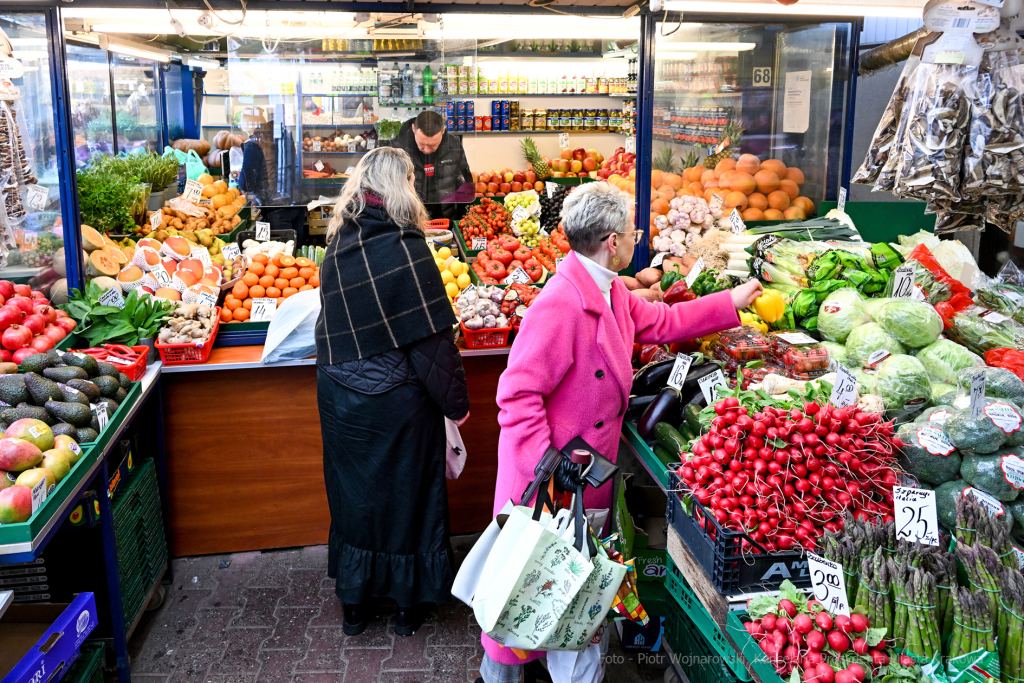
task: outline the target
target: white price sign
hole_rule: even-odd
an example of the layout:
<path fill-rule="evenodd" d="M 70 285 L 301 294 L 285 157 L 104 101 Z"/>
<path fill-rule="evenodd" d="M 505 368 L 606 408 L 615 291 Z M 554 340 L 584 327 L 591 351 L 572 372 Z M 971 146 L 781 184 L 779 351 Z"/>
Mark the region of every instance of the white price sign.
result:
<path fill-rule="evenodd" d="M 530 214 L 526 208 L 521 206 L 517 206 L 513 211 L 511 215 L 511 219 L 513 223 L 523 220 L 529 217 Z"/>
<path fill-rule="evenodd" d="M 314 164 L 314 169 L 318 172 L 323 172 L 324 168 L 324 165 L 321 160 L 317 160 Z"/>
<path fill-rule="evenodd" d="M 549 180 L 546 184 L 545 187 L 547 194 L 548 198 L 552 198 L 555 192 L 556 184 Z"/>
<path fill-rule="evenodd" d="M 221 247 L 221 253 L 225 261 L 233 261 L 240 253 L 240 249 L 236 243 L 230 243 Z"/>
<path fill-rule="evenodd" d="M 1019 430 L 1021 426 L 1021 418 L 1018 412 L 1010 404 L 999 402 L 984 406 L 983 412 L 995 425 L 1007 434 L 1010 434 Z"/>
<path fill-rule="evenodd" d="M 376 148 L 376 140 L 371 138 L 367 140 L 366 144 L 367 152 Z"/>
<path fill-rule="evenodd" d="M 713 192 L 711 201 L 709 202 L 709 206 L 713 209 L 722 207 L 724 200 L 722 196 L 719 193 Z"/>
<path fill-rule="evenodd" d="M 720 369 L 713 372 L 698 379 L 698 385 L 702 392 L 708 404 L 716 400 L 718 396 L 718 387 L 728 388 L 724 375 Z"/>
<path fill-rule="evenodd" d="M 838 193 L 838 197 L 837 208 L 839 212 L 844 212 L 848 192 L 846 188 L 840 188 Z"/>
<path fill-rule="evenodd" d="M 559 146 L 564 149 L 569 147 L 569 133 L 559 133 Z"/>
<path fill-rule="evenodd" d="M 38 508 L 42 505 L 47 497 L 47 480 L 45 476 L 33 486 L 31 490 L 31 499 L 32 513 L 34 514 Z"/>
<path fill-rule="evenodd" d="M 26 203 L 29 208 L 40 210 L 44 209 L 47 201 L 49 192 L 47 188 L 34 183 L 27 188 L 27 192 Z"/>
<path fill-rule="evenodd" d="M 981 417 L 984 406 L 985 388 L 986 373 L 984 369 L 972 375 L 971 379 L 970 396 L 970 403 L 971 419 L 977 419 Z"/>
<path fill-rule="evenodd" d="M 322 148 L 321 141 L 313 140 L 311 144 L 311 148 L 313 152 L 321 152 Z"/>
<path fill-rule="evenodd" d="M 172 279 L 170 275 L 162 264 L 158 264 L 152 267 L 149 274 L 154 278 L 161 287 L 169 287 L 172 283 Z"/>
<path fill-rule="evenodd" d="M 955 448 L 940 428 L 932 426 L 922 426 L 915 431 L 913 437 L 919 446 L 931 454 L 944 457 L 953 452 Z"/>
<path fill-rule="evenodd" d="M 251 314 L 249 320 L 252 322 L 268 322 L 272 320 L 276 311 L 277 300 L 273 298 L 265 297 L 263 298 L 254 298 L 252 302 Z"/>
<path fill-rule="evenodd" d="M 687 276 L 685 281 L 687 288 L 691 288 L 696 279 L 705 268 L 705 264 L 702 257 L 700 257 L 691 269 Z"/>
<path fill-rule="evenodd" d="M 654 256 L 649 265 L 654 268 L 660 268 L 664 261 L 665 257 L 669 255 L 669 252 L 660 252 Z"/>
<path fill-rule="evenodd" d="M 857 379 L 849 369 L 840 364 L 836 370 L 837 377 L 830 398 L 830 403 L 835 406 L 840 408 L 850 406 L 856 401 L 857 395 Z"/>
<path fill-rule="evenodd" d="M 897 539 L 913 541 L 924 544 L 938 546 L 939 540 L 935 491 L 912 487 L 894 486 L 893 491 L 893 501 Z"/>
<path fill-rule="evenodd" d="M 216 307 L 217 299 L 218 298 L 215 294 L 208 292 L 199 292 L 198 299 L 197 303 L 211 307 L 211 308 Z"/>
<path fill-rule="evenodd" d="M 914 273 L 914 267 L 911 265 L 904 265 L 897 268 L 893 274 L 892 298 L 911 298 L 913 294 L 915 280 Z"/>
<path fill-rule="evenodd" d="M 125 302 L 119 287 L 114 286 L 107 289 L 99 299 L 99 304 L 107 306 L 112 306 L 121 309 L 125 308 Z"/>
<path fill-rule="evenodd" d="M 162 211 L 158 211 L 153 212 L 150 216 L 150 224 L 152 229 L 155 230 L 159 228 L 163 221 L 163 215 Z"/>
<path fill-rule="evenodd" d="M 808 551 L 807 555 L 808 565 L 815 597 L 822 605 L 824 609 L 832 614 L 841 614 L 850 617 L 850 610 L 842 567 L 835 562 Z"/>
<path fill-rule="evenodd" d="M 527 272 L 522 267 L 518 267 L 504 279 L 504 284 L 512 284 L 516 283 L 523 284 L 529 284 L 532 280 Z"/>
<path fill-rule="evenodd" d="M 108 422 L 109 418 L 106 404 L 91 404 L 90 407 L 95 416 L 96 416 L 100 431 L 102 431 Z"/>
<path fill-rule="evenodd" d="M 271 227 L 269 222 L 255 222 L 255 240 L 259 242 L 266 242 L 270 240 L 270 233 Z"/>
<path fill-rule="evenodd" d="M 1017 454 L 1011 454 L 1002 456 L 1000 464 L 1004 477 L 1008 483 L 1015 488 L 1020 489 L 1024 489 L 1024 461 Z"/>
<path fill-rule="evenodd" d="M 689 369 L 693 361 L 692 355 L 684 354 L 679 354 L 676 359 L 669 377 L 667 381 L 668 385 L 673 387 L 680 391 L 688 374 Z"/>
<path fill-rule="evenodd" d="M 208 248 L 200 245 L 195 245 L 191 247 L 190 257 L 199 260 L 204 266 L 204 268 L 212 267 L 212 263 Z"/>
<path fill-rule="evenodd" d="M 348 143 L 348 147 L 347 149 L 348 153 L 356 153 L 357 151 L 356 143 L 354 141 Z"/>
<path fill-rule="evenodd" d="M 774 336 L 792 345 L 801 345 L 816 344 L 817 341 L 805 333 L 799 332 L 791 332 L 789 333 L 776 333 Z"/>
<path fill-rule="evenodd" d="M 198 201 L 202 196 L 203 185 L 198 180 L 187 179 L 185 186 L 180 198 L 185 201 L 194 203 Z"/>
<path fill-rule="evenodd" d="M 729 215 L 729 220 L 733 234 L 741 234 L 746 231 L 746 227 L 738 210 L 735 207 Z"/>
<path fill-rule="evenodd" d="M 628 153 L 635 153 L 636 145 L 636 138 L 633 136 L 628 136 L 625 141 L 625 151 Z"/>
<path fill-rule="evenodd" d="M 752 87 L 770 87 L 772 79 L 772 67 L 754 67 L 752 71 Z"/>
<path fill-rule="evenodd" d="M 474 250 L 485 250 L 487 247 L 487 237 L 473 237 L 470 248 Z"/>

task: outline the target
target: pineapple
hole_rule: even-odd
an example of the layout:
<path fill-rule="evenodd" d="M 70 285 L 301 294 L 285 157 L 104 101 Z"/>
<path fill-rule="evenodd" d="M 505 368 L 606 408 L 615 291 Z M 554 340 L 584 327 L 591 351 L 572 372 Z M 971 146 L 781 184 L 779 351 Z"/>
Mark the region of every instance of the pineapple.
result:
<path fill-rule="evenodd" d="M 721 142 L 715 147 L 716 151 L 705 159 L 704 165 L 709 169 L 713 169 L 722 160 L 731 156 L 732 152 L 738 148 L 744 131 L 744 128 L 740 122 L 732 119 L 723 129 L 722 133 Z"/>
<path fill-rule="evenodd" d="M 659 151 L 652 159 L 652 164 L 654 169 L 662 171 L 666 173 L 673 173 L 677 170 L 672 149 L 666 146 Z"/>
<path fill-rule="evenodd" d="M 538 151 L 534 142 L 530 137 L 525 137 L 521 144 L 522 151 L 527 162 L 532 165 L 533 169 L 537 176 L 538 180 L 544 181 L 551 177 L 551 169 L 549 165 L 541 156 Z"/>
<path fill-rule="evenodd" d="M 699 155 L 695 152 L 691 150 L 687 152 L 685 156 L 682 160 L 682 165 L 683 169 L 686 169 L 694 167 L 699 163 Z"/>

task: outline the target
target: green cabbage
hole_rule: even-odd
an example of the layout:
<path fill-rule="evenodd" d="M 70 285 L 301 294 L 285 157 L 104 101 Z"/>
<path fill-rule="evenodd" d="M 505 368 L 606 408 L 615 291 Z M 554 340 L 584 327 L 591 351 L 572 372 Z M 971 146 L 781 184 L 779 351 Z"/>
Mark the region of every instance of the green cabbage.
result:
<path fill-rule="evenodd" d="M 931 389 L 931 403 L 934 405 L 951 405 L 957 393 L 957 387 L 953 385 L 942 382 L 932 382 Z M 948 400 L 944 397 L 949 394 Z"/>
<path fill-rule="evenodd" d="M 931 384 L 926 370 L 916 358 L 903 354 L 897 354 L 889 357 L 879 364 L 874 391 L 883 401 L 888 410 L 921 410 L 931 397 Z"/>
<path fill-rule="evenodd" d="M 830 293 L 821 304 L 818 315 L 818 330 L 826 340 L 842 343 L 846 341 L 851 331 L 857 327 L 871 321 L 864 309 L 864 304 L 866 300 L 856 289 L 848 288 L 843 288 Z"/>
<path fill-rule="evenodd" d="M 846 348 L 843 344 L 829 341 L 825 341 L 818 344 L 829 352 L 830 359 L 841 365 L 847 365 Z"/>
<path fill-rule="evenodd" d="M 910 299 L 896 299 L 882 306 L 874 317 L 877 322 L 903 345 L 913 348 L 922 348 L 936 341 L 943 328 L 943 320 L 932 306 L 924 302 Z"/>
<path fill-rule="evenodd" d="M 870 394 L 874 394 L 877 376 L 877 372 L 874 369 L 868 370 L 858 367 L 852 371 L 858 383 L 858 393 L 861 395 Z"/>
<path fill-rule="evenodd" d="M 905 349 L 896 338 L 889 334 L 878 323 L 868 323 L 854 329 L 850 334 L 846 342 L 847 362 L 850 366 L 857 367 L 862 366 L 873 352 L 880 350 L 886 350 L 893 354 L 905 354 Z"/>
<path fill-rule="evenodd" d="M 864 305 L 864 309 L 872 319 L 877 321 L 878 317 L 878 313 L 884 305 L 894 300 L 890 298 L 873 298 L 866 301 Z"/>
<path fill-rule="evenodd" d="M 985 366 L 984 359 L 960 345 L 945 339 L 940 339 L 922 349 L 915 355 L 926 369 L 933 380 L 951 384 L 957 382 L 957 373 L 964 368 Z"/>

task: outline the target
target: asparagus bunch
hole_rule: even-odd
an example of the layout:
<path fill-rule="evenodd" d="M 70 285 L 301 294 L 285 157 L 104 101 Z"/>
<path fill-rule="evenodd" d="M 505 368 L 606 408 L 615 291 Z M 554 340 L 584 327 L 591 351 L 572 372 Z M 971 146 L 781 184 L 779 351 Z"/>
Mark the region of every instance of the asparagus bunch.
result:
<path fill-rule="evenodd" d="M 847 538 L 841 533 L 826 532 L 820 547 L 822 554 L 842 567 L 849 601 L 855 604 L 858 590 L 859 555 L 851 539 Z"/>
<path fill-rule="evenodd" d="M 958 544 L 955 550 L 956 556 L 964 570 L 972 587 L 981 591 L 983 599 L 987 605 L 991 621 L 995 620 L 999 606 L 999 595 L 1000 591 L 996 579 L 1000 574 L 1002 566 L 995 551 L 979 542 L 973 545 L 966 544 L 962 545 Z"/>
<path fill-rule="evenodd" d="M 931 660 L 935 653 L 941 651 L 941 644 L 939 624 L 936 618 L 936 607 L 938 592 L 934 577 L 921 570 L 917 571 L 910 570 L 908 579 L 902 587 L 900 600 L 907 605 L 907 621 L 904 648 L 908 653 L 920 659 Z"/>
<path fill-rule="evenodd" d="M 1001 593 L 1001 602 L 997 627 L 998 643 L 1003 683 L 1013 683 L 1024 677 L 1024 623 L 1024 576 L 1015 569 L 1003 567 L 1000 575 Z"/>
<path fill-rule="evenodd" d="M 921 564 L 922 568 L 935 579 L 938 591 L 937 612 L 937 620 L 940 626 L 940 633 L 945 637 L 951 632 L 953 623 L 952 590 L 957 587 L 956 570 L 956 556 L 952 553 L 936 550 L 925 555 Z"/>
<path fill-rule="evenodd" d="M 890 589 L 889 569 L 884 548 L 879 546 L 872 557 L 866 558 L 861 562 L 860 577 L 860 583 L 857 595 L 856 607 L 862 608 L 873 628 L 887 628 L 887 637 L 894 637 L 892 618 L 892 606 L 889 593 Z"/>
<path fill-rule="evenodd" d="M 995 515 L 984 505 L 972 496 L 959 498 L 957 505 L 957 544 L 973 545 L 979 543 L 993 549 L 1002 563 L 1008 567 L 1016 568 L 1016 560 L 1013 552 L 1010 531 L 1005 522 Z"/>
<path fill-rule="evenodd" d="M 980 590 L 972 592 L 970 589 L 961 587 L 954 592 L 954 629 L 950 639 L 949 654 L 950 659 L 981 649 L 991 652 L 996 651 L 993 633 L 993 621 L 986 594 Z"/>

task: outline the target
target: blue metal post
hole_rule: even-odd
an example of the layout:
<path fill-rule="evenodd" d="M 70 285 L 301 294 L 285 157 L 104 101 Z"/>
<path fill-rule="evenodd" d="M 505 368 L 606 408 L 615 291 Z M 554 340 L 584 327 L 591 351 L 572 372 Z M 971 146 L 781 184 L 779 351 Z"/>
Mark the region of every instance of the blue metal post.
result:
<path fill-rule="evenodd" d="M 191 68 L 181 64 L 182 82 L 182 100 L 183 136 L 188 139 L 202 139 L 202 133 L 196 111 L 195 86 L 195 79 Z"/>
<path fill-rule="evenodd" d="M 109 604 L 118 678 L 118 683 L 130 683 L 130 674 L 124 608 L 112 509 L 112 502 L 108 492 L 107 484 L 110 480 L 108 469 L 108 459 L 104 454 L 100 469 L 97 496 L 100 508 L 100 521 L 101 525 L 104 562 L 109 596 Z"/>
<path fill-rule="evenodd" d="M 46 10 L 48 41 L 48 61 L 50 72 L 51 92 L 55 117 L 54 124 L 57 168 L 59 180 L 58 189 L 60 194 L 68 289 L 84 287 L 84 269 L 76 174 L 76 159 L 73 128 L 70 116 L 71 109 L 68 85 L 66 46 L 60 7 L 52 6 Z"/>
<path fill-rule="evenodd" d="M 859 45 L 864 19 L 860 18 L 852 22 L 852 34 L 850 40 L 849 76 L 847 80 L 846 111 L 846 125 L 840 185 L 846 189 L 849 194 L 853 146 L 857 77 L 857 73 L 859 66 Z"/>
<path fill-rule="evenodd" d="M 168 120 L 167 91 L 165 77 L 165 73 L 162 67 L 157 64 L 156 69 L 158 76 L 158 85 L 161 102 L 162 124 L 162 138 L 157 152 L 162 153 L 163 147 L 170 145 L 169 125 Z"/>
<path fill-rule="evenodd" d="M 649 233 L 651 193 L 651 178 L 653 151 L 653 120 L 655 63 L 654 48 L 657 22 L 656 16 L 648 12 L 641 15 L 641 36 L 639 46 L 636 146 L 637 163 L 635 228 L 644 230 L 645 237 L 637 247 L 634 259 L 634 269 L 638 271 L 648 266 L 650 261 L 649 246 Z"/>

